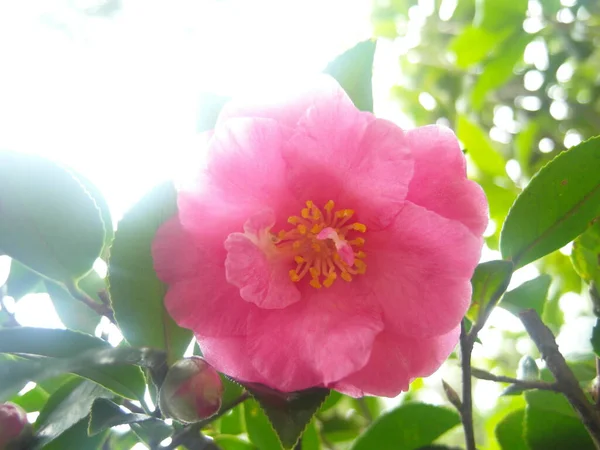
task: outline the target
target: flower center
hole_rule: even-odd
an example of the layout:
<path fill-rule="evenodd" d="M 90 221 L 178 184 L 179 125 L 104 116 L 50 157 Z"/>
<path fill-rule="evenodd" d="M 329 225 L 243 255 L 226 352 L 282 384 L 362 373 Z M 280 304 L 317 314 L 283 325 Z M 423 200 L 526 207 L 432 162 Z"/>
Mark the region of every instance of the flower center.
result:
<path fill-rule="evenodd" d="M 334 211 L 335 203 L 331 200 L 324 205 L 324 213 L 310 201 L 306 201 L 306 208 L 301 209 L 301 215 L 288 217 L 288 222 L 296 227 L 288 231 L 281 231 L 273 237 L 273 241 L 279 249 L 286 249 L 292 254 L 297 267 L 289 271 L 290 279 L 296 283 L 307 275 L 311 276 L 310 285 L 318 289 L 322 287 L 330 287 L 339 276 L 347 282 L 351 281 L 355 275 L 366 273 L 365 253 L 359 249 L 364 245 L 365 241 L 361 236 L 348 240 L 347 234 L 362 233 L 366 232 L 366 226 L 358 222 L 348 223 L 354 214 L 354 210 L 346 209 Z"/>

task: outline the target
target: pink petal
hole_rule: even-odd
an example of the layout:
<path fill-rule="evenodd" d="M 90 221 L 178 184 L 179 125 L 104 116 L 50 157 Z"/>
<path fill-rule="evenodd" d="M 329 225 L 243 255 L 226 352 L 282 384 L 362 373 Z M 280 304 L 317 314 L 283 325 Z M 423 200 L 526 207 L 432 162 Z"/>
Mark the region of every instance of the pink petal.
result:
<path fill-rule="evenodd" d="M 300 300 L 300 293 L 289 277 L 290 263 L 289 258 L 284 259 L 275 248 L 269 232 L 275 221 L 272 210 L 266 210 L 250 218 L 245 225 L 246 233 L 232 233 L 225 242 L 225 247 L 228 253 L 225 265 L 227 281 L 240 289 L 240 294 L 243 299 L 262 308 L 273 309 L 283 308 Z"/>
<path fill-rule="evenodd" d="M 333 198 L 340 208 L 349 208 L 356 211 L 358 219 L 370 229 L 381 229 L 390 223 L 401 208 L 406 197 L 413 168 L 412 157 L 406 144 L 403 131 L 391 122 L 374 118 L 371 114 L 358 112 L 349 102 L 340 102 L 327 108 L 314 108 L 300 121 L 299 130 L 284 149 L 284 156 L 290 167 L 289 184 L 298 199 L 312 200 L 321 206 Z"/>
<path fill-rule="evenodd" d="M 383 326 L 377 306 L 356 295 L 348 284 L 335 283 L 331 288 L 318 291 L 308 286 L 303 293 L 303 300 L 281 310 L 262 310 L 250 316 L 248 334 L 248 348 L 252 355 L 253 363 L 258 372 L 269 381 L 269 385 L 284 391 L 292 391 L 332 383 L 362 368 L 369 358 L 374 338 L 381 331 Z"/>
<path fill-rule="evenodd" d="M 396 333 L 409 337 L 429 337 L 448 332 L 457 326 L 469 306 L 471 293 L 470 279 L 480 257 L 482 239 L 474 236 L 462 223 L 444 218 L 420 206 L 407 202 L 395 221 L 388 229 L 368 234 L 364 249 L 367 255 L 367 271 L 365 275 L 357 277 L 355 281 L 372 286 L 374 298 L 381 304 L 387 326 L 392 326 Z"/>
<path fill-rule="evenodd" d="M 416 378 L 429 376 L 436 371 L 452 352 L 457 344 L 460 332 L 460 326 L 446 334 L 424 339 L 412 339 L 395 335 L 387 331 L 380 333 L 375 340 L 369 362 L 361 369 L 335 384 L 333 388 L 352 396 L 357 397 L 364 395 L 370 395 L 394 397 L 403 391 L 407 391 L 410 383 Z"/>
<path fill-rule="evenodd" d="M 247 117 L 273 119 L 288 127 L 295 127 L 299 119 L 314 105 L 327 104 L 331 98 L 344 98 L 349 100 L 346 93 L 332 77 L 325 75 L 321 75 L 301 86 L 295 86 L 293 90 L 282 93 L 273 92 L 269 94 L 259 93 L 253 98 L 237 99 L 226 104 L 219 115 L 217 126 L 232 118 Z"/>
<path fill-rule="evenodd" d="M 488 221 L 488 208 L 486 198 L 480 186 L 466 178 L 466 168 L 465 159 L 461 151 L 454 133 L 447 128 L 433 125 L 418 128 L 407 132 L 406 137 L 415 159 L 414 175 L 409 187 L 407 200 L 433 211 L 446 218 L 460 221 L 472 231 L 475 235 L 480 236 L 486 228 Z"/>

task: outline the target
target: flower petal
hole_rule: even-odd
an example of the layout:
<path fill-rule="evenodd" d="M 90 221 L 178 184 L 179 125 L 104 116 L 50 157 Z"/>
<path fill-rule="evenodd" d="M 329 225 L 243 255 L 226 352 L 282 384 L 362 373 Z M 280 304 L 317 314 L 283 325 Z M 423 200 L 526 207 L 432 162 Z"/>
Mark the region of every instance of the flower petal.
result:
<path fill-rule="evenodd" d="M 367 298 L 358 298 L 349 284 L 336 284 L 330 288 L 317 291 L 308 285 L 303 292 L 303 300 L 281 310 L 262 310 L 250 316 L 248 332 L 248 348 L 251 353 L 254 366 L 260 374 L 269 380 L 268 384 L 286 392 L 321 386 L 337 381 L 363 367 L 369 358 L 374 337 L 382 330 L 383 325 L 376 305 L 367 303 Z"/>
<path fill-rule="evenodd" d="M 369 361 L 363 368 L 332 386 L 335 389 L 354 397 L 369 395 L 396 397 L 400 392 L 408 390 L 410 384 L 415 378 L 428 376 L 435 372 L 453 351 L 458 341 L 460 330 L 460 326 L 443 335 L 424 339 L 413 339 L 395 335 L 387 331 L 380 333 L 375 340 Z"/>
<path fill-rule="evenodd" d="M 480 186 L 466 178 L 466 163 L 455 135 L 450 129 L 440 126 L 433 125 L 417 128 L 407 132 L 406 137 L 415 159 L 414 175 L 409 187 L 407 200 L 424 207 L 446 218 L 459 221 L 469 228 L 475 235 L 480 236 L 486 228 L 488 221 L 488 208 L 485 196 Z"/>
<path fill-rule="evenodd" d="M 355 281 L 372 287 L 374 296 L 381 305 L 387 326 L 392 326 L 396 333 L 409 337 L 428 337 L 447 332 L 457 326 L 469 306 L 471 294 L 470 279 L 480 257 L 482 239 L 474 236 L 462 223 L 444 218 L 420 206 L 407 202 L 393 224 L 385 230 L 368 234 L 364 249 L 367 255 L 367 273 L 363 276 L 357 277 Z"/>

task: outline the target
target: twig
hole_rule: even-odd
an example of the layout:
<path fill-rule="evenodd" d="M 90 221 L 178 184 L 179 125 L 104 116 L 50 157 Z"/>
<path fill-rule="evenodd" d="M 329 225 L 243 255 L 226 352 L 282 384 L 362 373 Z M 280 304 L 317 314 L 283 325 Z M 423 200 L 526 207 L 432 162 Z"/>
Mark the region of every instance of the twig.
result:
<path fill-rule="evenodd" d="M 523 380 L 499 375 L 495 375 L 489 372 L 475 368 L 471 368 L 472 376 L 479 379 L 505 383 L 511 383 L 523 389 L 534 389 L 561 392 L 558 384 L 541 381 Z"/>
<path fill-rule="evenodd" d="M 133 413 L 142 414 L 146 415 L 147 413 L 145 410 L 140 407 L 136 406 L 138 405 L 133 404 L 133 402 L 127 399 L 123 399 L 122 405 L 128 409 Z"/>
<path fill-rule="evenodd" d="M 171 443 L 165 447 L 160 448 L 164 450 L 173 450 L 195 436 L 199 435 L 201 429 L 208 424 L 221 417 L 237 406 L 241 403 L 248 399 L 250 395 L 247 390 L 236 399 L 229 404 L 221 408 L 221 410 L 215 415 L 205 420 L 188 425 L 173 437 Z"/>
<path fill-rule="evenodd" d="M 471 333 L 467 334 L 464 321 L 461 322 L 460 343 L 462 378 L 462 404 L 460 410 L 460 414 L 465 436 L 466 450 L 476 450 L 472 411 L 472 391 L 471 368 L 471 355 L 473 348 L 474 339 Z"/>
<path fill-rule="evenodd" d="M 529 309 L 520 313 L 520 318 L 531 338 L 538 348 L 548 368 L 554 376 L 560 389 L 579 416 L 591 437 L 596 448 L 600 450 L 600 414 L 589 401 L 579 384 L 575 376 L 567 364 L 556 343 L 554 336 L 548 327 L 544 325 L 535 310 Z"/>
<path fill-rule="evenodd" d="M 104 304 L 98 303 L 80 289 L 79 289 L 75 283 L 71 282 L 72 283 L 66 283 L 65 286 L 71 295 L 76 299 L 80 301 L 86 305 L 100 315 L 105 316 L 114 323 L 115 323 L 114 315 L 112 309 L 108 306 Z"/>

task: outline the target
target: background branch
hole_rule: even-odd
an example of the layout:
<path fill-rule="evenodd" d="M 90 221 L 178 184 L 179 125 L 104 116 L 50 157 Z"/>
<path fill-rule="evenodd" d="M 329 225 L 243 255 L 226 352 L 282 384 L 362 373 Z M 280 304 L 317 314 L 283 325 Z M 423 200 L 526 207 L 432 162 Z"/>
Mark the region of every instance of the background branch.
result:
<path fill-rule="evenodd" d="M 461 323 L 460 343 L 461 357 L 462 381 L 462 404 L 459 410 L 465 434 L 466 450 L 476 450 L 472 411 L 472 391 L 471 368 L 471 355 L 475 338 L 471 338 L 472 334 L 468 334 L 466 330 L 464 320 Z"/>
<path fill-rule="evenodd" d="M 550 383 L 542 381 L 535 381 L 521 380 L 514 378 L 492 374 L 492 373 L 476 368 L 471 368 L 472 376 L 479 379 L 512 384 L 524 389 L 534 389 L 561 392 L 558 383 Z"/>

